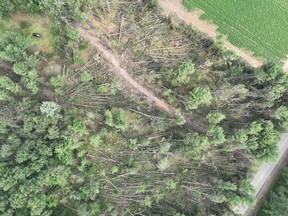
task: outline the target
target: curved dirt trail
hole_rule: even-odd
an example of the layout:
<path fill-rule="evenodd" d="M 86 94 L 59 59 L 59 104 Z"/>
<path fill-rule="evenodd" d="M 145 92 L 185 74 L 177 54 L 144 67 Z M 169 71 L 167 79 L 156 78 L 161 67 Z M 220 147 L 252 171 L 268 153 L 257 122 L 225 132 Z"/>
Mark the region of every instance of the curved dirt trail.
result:
<path fill-rule="evenodd" d="M 110 63 L 113 68 L 113 72 L 118 76 L 122 78 L 126 81 L 134 88 L 139 92 L 145 95 L 146 97 L 154 102 L 156 106 L 165 111 L 171 114 L 175 113 L 175 109 L 164 101 L 158 98 L 150 91 L 144 87 L 132 78 L 126 70 L 121 67 L 119 62 L 109 50 L 102 45 L 100 40 L 94 36 L 89 33 L 89 31 L 79 27 L 79 31 L 81 35 L 89 39 L 91 43 L 100 53 L 105 60 Z"/>
<path fill-rule="evenodd" d="M 199 18 L 199 15 L 188 12 L 181 3 L 180 0 L 159 0 L 159 4 L 160 6 L 163 10 L 163 14 L 167 16 L 168 16 L 172 13 L 175 13 L 180 19 L 189 24 L 193 24 L 198 30 L 206 34 L 210 37 L 215 38 L 218 34 L 216 27 L 204 21 Z M 263 63 L 263 62 L 257 59 L 248 53 L 230 43 L 231 42 L 225 41 L 224 46 L 228 49 L 234 52 L 252 66 L 255 67 L 260 67 Z"/>

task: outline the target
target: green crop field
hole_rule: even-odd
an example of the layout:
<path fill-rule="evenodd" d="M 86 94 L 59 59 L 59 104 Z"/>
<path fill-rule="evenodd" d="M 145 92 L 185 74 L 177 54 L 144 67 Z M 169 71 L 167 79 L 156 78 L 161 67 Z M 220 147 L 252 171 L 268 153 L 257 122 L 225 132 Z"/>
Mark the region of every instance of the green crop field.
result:
<path fill-rule="evenodd" d="M 218 32 L 228 36 L 228 40 L 237 46 L 246 50 L 253 52 L 255 56 L 271 59 L 275 58 L 282 59 L 288 55 L 288 0 L 182 0 L 185 7 L 189 10 L 201 9 L 204 13 L 201 18 L 218 25 Z"/>

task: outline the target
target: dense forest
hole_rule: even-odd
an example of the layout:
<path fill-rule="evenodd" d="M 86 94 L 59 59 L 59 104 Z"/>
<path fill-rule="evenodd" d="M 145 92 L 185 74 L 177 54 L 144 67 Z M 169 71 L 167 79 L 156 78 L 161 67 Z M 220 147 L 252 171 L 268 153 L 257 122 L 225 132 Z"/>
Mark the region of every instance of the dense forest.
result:
<path fill-rule="evenodd" d="M 286 167 L 283 171 L 283 172 L 280 178 L 277 183 L 273 187 L 266 198 L 260 210 L 259 215 L 260 216 L 272 216 L 276 215 L 283 216 L 287 215 L 288 209 L 287 205 L 288 201 L 288 168 Z"/>
<path fill-rule="evenodd" d="M 10 19 L 16 11 L 27 14 L 40 14 L 52 20 L 51 31 L 53 35 L 53 52 L 38 50 L 36 39 L 22 32 L 8 30 L 0 34 L 0 149 L 0 215 L 10 216 L 41 215 L 73 216 L 122 215 L 184 216 L 231 215 L 235 207 L 242 204 L 253 206 L 255 202 L 250 179 L 256 163 L 273 161 L 278 155 L 277 143 L 281 133 L 288 130 L 288 115 L 287 98 L 288 76 L 283 72 L 279 63 L 271 61 L 256 70 L 222 47 L 221 39 L 214 41 L 178 20 L 176 16 L 162 17 L 156 1 L 140 0 L 116 1 L 88 0 L 1 0 L 0 14 L 1 20 Z M 98 37 L 103 45 L 119 58 L 123 67 L 140 83 L 171 105 L 171 113 L 157 108 L 151 102 L 131 88 L 111 71 L 109 64 L 85 36 L 80 34 L 80 28 L 88 29 Z M 21 29 L 29 26 L 22 22 Z"/>

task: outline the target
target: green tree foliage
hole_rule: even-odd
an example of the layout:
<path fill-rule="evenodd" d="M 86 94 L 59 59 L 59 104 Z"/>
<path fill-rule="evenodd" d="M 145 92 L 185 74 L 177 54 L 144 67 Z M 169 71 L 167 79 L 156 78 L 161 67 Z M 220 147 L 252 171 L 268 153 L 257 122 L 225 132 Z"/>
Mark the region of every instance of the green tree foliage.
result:
<path fill-rule="evenodd" d="M 13 2 L 12 2 L 9 0 L 2 0 L 0 3 L 0 19 L 2 19 L 6 17 L 10 17 L 12 14 L 14 10 L 15 6 L 14 6 Z"/>
<path fill-rule="evenodd" d="M 86 71 L 84 71 L 81 75 L 80 79 L 81 79 L 82 82 L 87 82 L 92 79 L 91 75 Z"/>
<path fill-rule="evenodd" d="M 212 144 L 213 143 L 215 145 L 219 145 L 225 142 L 226 140 L 224 130 L 222 127 L 213 125 L 210 125 L 208 128 L 207 134 L 208 136 L 212 136 L 213 138 Z"/>
<path fill-rule="evenodd" d="M 205 153 L 210 146 L 210 144 L 208 138 L 209 137 L 199 135 L 198 133 L 188 133 L 183 141 L 185 145 L 184 149 L 185 153 L 186 154 L 190 155 L 193 159 L 194 160 L 205 160 Z"/>
<path fill-rule="evenodd" d="M 115 110 L 109 111 L 111 110 L 106 110 L 105 115 L 106 118 L 105 123 L 111 127 L 119 128 L 120 129 L 124 131 L 126 131 L 128 129 L 128 125 L 126 120 L 125 117 L 125 111 L 122 109 L 120 108 Z"/>
<path fill-rule="evenodd" d="M 176 116 L 176 121 L 175 121 L 177 125 L 184 125 L 186 122 L 185 117 L 182 115 L 180 110 L 176 110 L 175 114 Z"/>
<path fill-rule="evenodd" d="M 28 54 L 29 49 L 32 45 L 31 40 L 27 37 L 15 32 L 6 32 L 0 39 L 0 59 L 6 61 L 13 62 L 13 72 L 21 76 L 22 85 L 32 92 L 34 94 L 36 94 L 38 90 L 37 71 L 36 73 L 35 67 L 38 61 L 36 57 Z M 10 86 L 10 90 L 15 89 L 11 92 L 16 93 L 20 90 L 18 84 L 12 84 L 13 81 L 9 80 L 5 78 L 7 83 L 8 81 Z M 2 81 L 4 82 L 4 77 L 2 77 Z M 7 89 L 7 85 L 5 88 Z"/>
<path fill-rule="evenodd" d="M 0 18 L 7 18 L 11 16 L 16 9 L 33 13 L 37 13 L 44 12 L 49 13 L 54 16 L 66 15 L 67 17 L 63 16 L 58 18 L 63 21 L 67 22 L 67 18 L 83 22 L 86 18 L 86 13 L 85 15 L 86 8 L 93 6 L 94 0 L 71 0 L 67 1 L 63 0 L 16 0 L 8 1 L 10 0 L 5 0 L 0 2 Z"/>
<path fill-rule="evenodd" d="M 18 93 L 20 90 L 20 86 L 12 81 L 9 77 L 5 76 L 0 76 L 0 87 L 4 89 L 5 90 L 11 91 L 13 93 Z"/>
<path fill-rule="evenodd" d="M 174 76 L 176 75 L 176 80 L 177 80 L 179 84 L 187 84 L 189 83 L 191 79 L 191 75 L 195 72 L 195 68 L 194 64 L 190 61 L 189 61 L 185 63 L 181 65 L 180 65 L 176 72 L 176 74 Z"/>
<path fill-rule="evenodd" d="M 51 84 L 54 88 L 56 93 L 61 93 L 63 92 L 63 88 L 65 84 L 66 78 L 60 74 L 57 75 L 52 77 L 51 76 L 50 82 Z"/>
<path fill-rule="evenodd" d="M 288 209 L 287 202 L 288 204 L 288 168 L 284 168 L 283 172 L 281 177 L 276 184 L 269 193 L 264 203 L 261 207 L 260 211 L 258 215 L 261 216 L 272 216 L 276 215 L 283 216 L 287 215 Z"/>
<path fill-rule="evenodd" d="M 214 124 L 214 125 L 218 124 L 223 120 L 226 118 L 224 114 L 217 112 L 212 112 L 214 113 L 209 113 L 207 117 L 208 121 L 210 124 Z"/>
<path fill-rule="evenodd" d="M 58 76 L 53 76 L 50 80 L 51 84 L 55 87 L 60 87 L 64 85 L 66 79 L 64 79 L 66 78 L 60 75 L 56 75 Z"/>
<path fill-rule="evenodd" d="M 0 101 L 5 101 L 9 99 L 9 94 L 6 92 L 8 91 L 0 90 Z"/>
<path fill-rule="evenodd" d="M 89 46 L 89 40 L 85 39 L 83 41 L 82 39 L 79 43 L 79 49 L 82 50 L 86 50 Z"/>
<path fill-rule="evenodd" d="M 153 6 L 159 5 L 158 4 L 158 0 L 149 0 L 150 4 Z"/>
<path fill-rule="evenodd" d="M 257 159 L 265 161 L 272 161 L 276 159 L 278 155 L 278 149 L 277 144 L 280 139 L 280 135 L 278 131 L 276 130 L 275 129 L 273 123 L 270 121 L 256 121 L 258 122 L 253 122 L 247 130 L 248 137 L 247 144 L 248 149 Z"/>
<path fill-rule="evenodd" d="M 279 120 L 283 120 L 288 119 L 288 108 L 284 106 L 279 106 L 281 107 L 278 107 L 274 114 L 274 117 Z"/>
<path fill-rule="evenodd" d="M 69 39 L 69 40 L 73 42 L 74 41 L 78 38 L 79 32 L 78 33 L 77 29 L 73 28 L 68 28 L 67 31 L 67 35 Z"/>
<path fill-rule="evenodd" d="M 22 77 L 21 80 L 24 85 L 27 89 L 31 90 L 32 93 L 35 94 L 37 93 L 39 89 L 38 87 L 38 83 L 36 79 L 31 79 L 26 77 Z"/>
<path fill-rule="evenodd" d="M 44 103 L 43 101 L 40 107 L 40 110 L 42 114 L 46 115 L 47 117 L 51 117 L 55 116 L 59 114 L 60 107 L 57 103 L 50 101 L 45 101 Z"/>
<path fill-rule="evenodd" d="M 13 65 L 13 71 L 17 74 L 21 76 L 27 76 L 32 79 L 36 79 L 37 75 L 36 70 L 34 69 L 36 65 L 38 62 L 37 58 L 34 56 L 28 56 L 25 60 L 17 62 L 16 61 Z"/>
<path fill-rule="evenodd" d="M 7 31 L 0 39 L 0 59 L 6 61 L 13 62 L 17 62 L 25 60 L 28 56 L 27 50 L 30 48 L 32 44 L 31 40 L 27 37 L 21 35 L 21 34 L 15 32 L 11 32 Z"/>
<path fill-rule="evenodd" d="M 232 140 L 238 142 L 242 144 L 246 144 L 246 143 L 248 139 L 248 133 L 246 132 L 247 131 L 242 129 L 240 130 L 232 136 Z"/>
<path fill-rule="evenodd" d="M 210 105 L 213 98 L 211 93 L 209 89 L 210 88 L 202 87 L 196 87 L 190 92 L 190 96 L 186 104 L 186 107 L 189 109 L 196 109 L 201 105 Z"/>
<path fill-rule="evenodd" d="M 67 118 L 65 123 L 63 116 L 59 112 L 59 106 L 53 102 L 44 102 L 41 106 L 35 101 L 23 98 L 23 101 L 19 104 L 11 104 L 10 111 L 16 115 L 19 108 L 25 111 L 17 118 L 22 118 L 14 123 L 10 122 L 5 124 L 2 120 L 2 132 L 6 132 L 1 137 L 1 153 L 0 192 L 1 190 L 0 200 L 1 212 L 6 215 L 9 212 L 22 213 L 22 215 L 27 215 L 29 211 L 33 215 L 49 215 L 53 206 L 57 205 L 62 196 L 69 187 L 69 178 L 71 174 L 71 163 L 67 163 L 67 156 L 71 158 L 73 154 L 81 145 L 80 137 L 74 138 L 66 125 L 70 121 Z M 62 156 L 59 150 L 62 148 Z"/>
<path fill-rule="evenodd" d="M 282 71 L 280 64 L 276 62 L 271 61 L 266 63 L 261 67 L 261 69 L 257 71 L 257 78 L 259 82 L 266 82 L 272 80 L 274 80 Z"/>

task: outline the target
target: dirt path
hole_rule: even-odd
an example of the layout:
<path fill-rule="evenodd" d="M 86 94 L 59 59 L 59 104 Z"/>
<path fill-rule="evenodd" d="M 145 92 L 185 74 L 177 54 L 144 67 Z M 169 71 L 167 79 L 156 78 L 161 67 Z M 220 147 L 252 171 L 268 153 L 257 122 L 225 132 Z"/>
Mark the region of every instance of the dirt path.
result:
<path fill-rule="evenodd" d="M 198 15 L 194 13 L 188 12 L 181 3 L 180 0 L 160 0 L 159 3 L 160 6 L 163 10 L 164 15 L 168 16 L 168 15 L 172 13 L 176 13 L 178 17 L 184 21 L 189 24 L 193 24 L 198 30 L 206 34 L 210 37 L 215 38 L 218 34 L 216 27 L 200 19 Z M 257 59 L 248 53 L 235 46 L 226 40 L 223 45 L 228 49 L 234 52 L 252 66 L 256 68 L 262 66 L 263 62 Z"/>
<path fill-rule="evenodd" d="M 91 43 L 101 54 L 104 59 L 109 63 L 110 63 L 113 69 L 113 71 L 117 76 L 122 78 L 129 83 L 129 85 L 136 89 L 139 92 L 143 94 L 149 99 L 154 102 L 156 106 L 165 111 L 171 114 L 173 114 L 175 110 L 175 109 L 164 101 L 158 98 L 150 91 L 144 87 L 132 78 L 127 71 L 120 66 L 120 61 L 116 59 L 115 55 L 111 53 L 108 49 L 104 47 L 99 39 L 89 33 L 89 31 L 82 28 L 79 28 L 80 34 L 85 37 L 89 39 Z"/>

